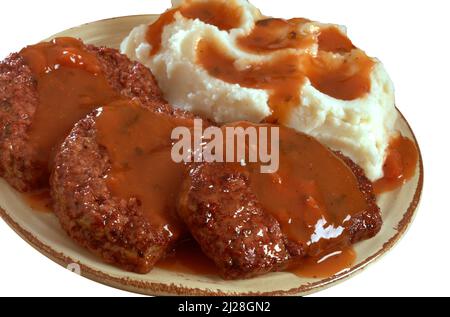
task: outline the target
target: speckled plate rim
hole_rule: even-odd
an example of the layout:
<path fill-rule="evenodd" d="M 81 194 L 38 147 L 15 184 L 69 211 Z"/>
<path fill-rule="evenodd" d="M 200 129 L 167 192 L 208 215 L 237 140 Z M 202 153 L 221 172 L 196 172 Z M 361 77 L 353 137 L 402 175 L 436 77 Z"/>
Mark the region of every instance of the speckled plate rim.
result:
<path fill-rule="evenodd" d="M 147 295 L 151 294 L 156 296 L 161 295 L 199 296 L 273 296 L 306 295 L 320 291 L 340 283 L 361 272 L 369 265 L 378 260 L 395 246 L 398 242 L 406 233 L 415 217 L 422 195 L 424 183 L 424 172 L 423 159 L 418 141 L 410 125 L 401 112 L 397 109 L 401 119 L 406 125 L 411 134 L 418 149 L 419 154 L 418 181 L 416 189 L 408 208 L 401 219 L 396 226 L 396 233 L 376 252 L 348 270 L 344 272 L 322 280 L 302 285 L 299 287 L 287 290 L 264 292 L 225 292 L 218 290 L 206 290 L 165 283 L 157 283 L 127 278 L 120 278 L 112 276 L 104 272 L 97 270 L 53 249 L 52 247 L 42 242 L 30 232 L 19 225 L 5 210 L 0 207 L 0 216 L 17 234 L 38 251 L 53 261 L 66 268 L 70 264 L 76 263 L 80 266 L 81 272 L 81 276 L 108 286 L 123 290 L 137 293 Z M 116 17 L 88 23 L 63 31 L 64 33 L 97 22 L 104 22 L 119 19 L 124 17 Z M 150 17 L 155 15 L 135 15 L 129 18 Z"/>

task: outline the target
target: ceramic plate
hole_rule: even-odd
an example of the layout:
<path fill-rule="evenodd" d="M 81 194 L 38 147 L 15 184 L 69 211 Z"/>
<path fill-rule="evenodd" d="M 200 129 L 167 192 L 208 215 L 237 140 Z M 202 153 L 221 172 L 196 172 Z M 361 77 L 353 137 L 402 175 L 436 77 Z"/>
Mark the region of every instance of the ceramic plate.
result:
<path fill-rule="evenodd" d="M 64 232 L 53 214 L 38 212 L 32 209 L 24 202 L 23 198 L 4 181 L 0 179 L 0 215 L 21 237 L 42 253 L 65 267 L 70 266 L 81 269 L 82 275 L 95 281 L 124 290 L 150 295 L 306 295 L 329 287 L 346 279 L 359 272 L 391 249 L 405 233 L 412 221 L 421 196 L 423 181 L 423 165 L 420 157 L 415 177 L 397 191 L 384 194 L 377 199 L 383 214 L 384 224 L 380 233 L 375 238 L 355 245 L 357 259 L 353 267 L 330 278 L 322 279 L 301 278 L 289 273 L 274 273 L 250 280 L 226 281 L 216 277 L 184 274 L 157 269 L 146 275 L 140 275 L 127 272 L 106 264 L 73 242 Z M 100 46 L 119 47 L 120 43 L 133 27 L 153 20 L 158 16 L 150 15 L 114 18 L 91 23 L 61 32 L 51 37 L 66 36 L 81 38 L 84 42 Z M 400 116 L 397 128 L 406 136 L 415 140 L 414 134 L 404 117 Z"/>

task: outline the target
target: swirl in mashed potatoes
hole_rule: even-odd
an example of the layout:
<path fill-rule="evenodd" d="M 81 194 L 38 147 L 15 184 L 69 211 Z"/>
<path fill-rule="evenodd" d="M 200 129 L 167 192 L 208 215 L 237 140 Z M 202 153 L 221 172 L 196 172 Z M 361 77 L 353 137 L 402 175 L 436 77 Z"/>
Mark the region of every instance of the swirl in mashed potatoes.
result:
<path fill-rule="evenodd" d="M 136 27 L 122 43 L 121 50 L 131 58 L 141 62 L 152 70 L 167 100 L 175 106 L 221 123 L 227 123 L 244 120 L 257 123 L 263 121 L 276 122 L 312 136 L 331 148 L 341 151 L 363 168 L 370 179 L 375 181 L 383 176 L 383 167 L 389 142 L 396 132 L 394 128 L 397 117 L 393 85 L 381 62 L 369 57 L 348 39 L 344 27 L 331 24 L 324 24 L 303 19 L 284 20 L 267 18 L 246 0 L 186 0 L 173 2 L 173 8 L 161 16 L 156 22 Z"/>

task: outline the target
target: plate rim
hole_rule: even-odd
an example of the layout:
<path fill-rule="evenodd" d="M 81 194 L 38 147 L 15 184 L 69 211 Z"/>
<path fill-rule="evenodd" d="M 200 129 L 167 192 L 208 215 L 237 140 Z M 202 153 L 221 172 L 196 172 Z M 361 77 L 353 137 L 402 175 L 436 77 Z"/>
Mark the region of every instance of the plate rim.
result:
<path fill-rule="evenodd" d="M 377 261 L 394 248 L 404 236 L 410 227 L 417 213 L 422 196 L 424 184 L 424 163 L 419 143 L 411 126 L 400 110 L 396 107 L 397 112 L 411 133 L 419 154 L 419 175 L 417 187 L 408 208 L 404 213 L 402 218 L 395 227 L 396 233 L 377 251 L 357 265 L 344 272 L 315 282 L 304 284 L 298 287 L 287 290 L 281 290 L 265 292 L 226 292 L 219 290 L 200 289 L 175 284 L 150 282 L 124 277 L 116 277 L 98 270 L 55 250 L 50 246 L 42 242 L 30 232 L 19 225 L 7 211 L 0 207 L 0 218 L 30 245 L 42 254 L 54 262 L 65 268 L 70 264 L 76 263 L 80 266 L 81 276 L 104 285 L 131 292 L 147 295 L 212 296 L 269 296 L 306 295 L 320 291 L 340 283 L 361 272 L 371 264 Z M 61 33 L 94 23 L 103 22 L 122 18 L 145 17 L 157 16 L 159 14 L 138 14 L 128 16 L 107 18 L 97 21 L 85 23 L 60 32 L 48 38 L 49 39 Z"/>

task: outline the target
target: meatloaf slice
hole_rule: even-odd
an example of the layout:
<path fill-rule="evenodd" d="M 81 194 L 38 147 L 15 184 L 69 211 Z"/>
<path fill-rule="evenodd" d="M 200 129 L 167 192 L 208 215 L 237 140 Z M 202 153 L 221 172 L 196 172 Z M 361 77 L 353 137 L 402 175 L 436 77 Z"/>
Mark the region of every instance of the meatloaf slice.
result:
<path fill-rule="evenodd" d="M 38 91 L 36 78 L 21 53 L 14 53 L 0 63 L 0 177 L 4 177 L 12 186 L 23 192 L 40 189 L 48 185 L 49 172 L 48 163 L 37 159 L 37 154 L 30 143 L 30 128 L 34 122 L 36 110 L 39 105 L 40 97 Z M 152 74 L 146 67 L 139 63 L 130 61 L 125 55 L 120 54 L 117 50 L 108 48 L 100 48 L 90 45 L 85 50 L 95 55 L 100 63 L 103 72 L 112 88 L 123 97 L 137 99 L 145 106 L 163 112 L 171 111 L 171 107 L 166 104 Z"/>
<path fill-rule="evenodd" d="M 51 192 L 54 203 L 54 210 L 63 228 L 71 238 L 92 252 L 100 256 L 107 262 L 132 272 L 146 273 L 152 269 L 154 264 L 163 256 L 169 244 L 168 238 L 149 223 L 144 216 L 136 198 L 124 199 L 113 196 L 107 186 L 105 177 L 112 166 L 106 149 L 97 143 L 94 115 L 91 115 L 78 123 L 63 144 L 55 160 L 55 168 L 51 178 Z"/>
<path fill-rule="evenodd" d="M 220 269 L 222 276 L 226 279 L 250 278 L 270 272 L 283 270 L 292 263 L 297 263 L 307 255 L 307 246 L 291 240 L 282 230 L 279 222 L 263 206 L 251 186 L 251 176 L 248 170 L 239 164 L 227 163 L 197 163 L 192 165 L 190 173 L 183 186 L 179 202 L 178 213 L 206 255 L 212 259 Z M 347 222 L 345 229 L 348 239 L 342 242 L 350 245 L 359 241 L 371 238 L 377 234 L 381 228 L 382 222 L 381 214 L 376 202 L 371 183 L 365 176 L 361 168 L 340 153 L 336 153 L 350 168 L 356 177 L 359 185 L 359 189 L 367 203 L 367 208 L 356 214 Z"/>

